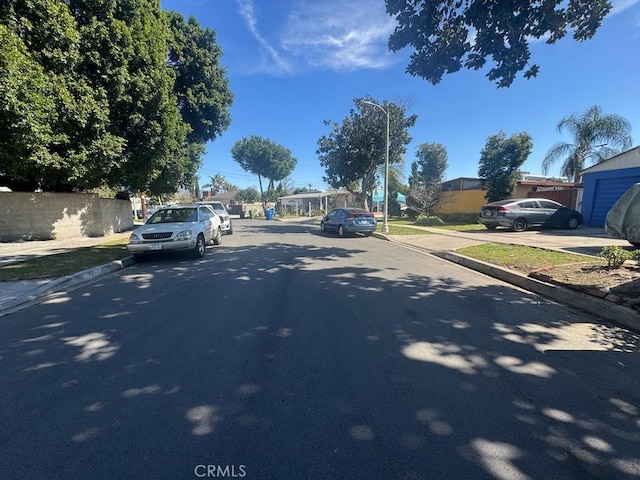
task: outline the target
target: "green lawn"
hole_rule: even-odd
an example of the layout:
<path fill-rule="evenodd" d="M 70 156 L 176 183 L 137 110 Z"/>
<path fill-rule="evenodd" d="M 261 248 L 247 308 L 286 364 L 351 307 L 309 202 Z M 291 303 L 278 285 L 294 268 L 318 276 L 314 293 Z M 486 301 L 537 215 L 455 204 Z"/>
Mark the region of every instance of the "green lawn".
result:
<path fill-rule="evenodd" d="M 467 247 L 456 250 L 456 253 L 492 264 L 526 272 L 549 266 L 553 266 L 581 262 L 601 262 L 606 266 L 606 262 L 595 257 L 590 257 L 568 253 L 518 245 L 506 244 L 488 243 L 475 246 Z"/>
<path fill-rule="evenodd" d="M 487 230 L 483 225 L 476 223 L 450 224 L 435 224 L 418 223 L 414 220 L 406 218 L 393 218 L 388 220 L 389 226 L 393 225 L 402 226 L 426 227 L 457 231 L 466 231 Z"/>
<path fill-rule="evenodd" d="M 429 234 L 430 232 L 416 228 L 412 228 L 401 223 L 392 221 L 388 221 L 388 235 L 412 235 Z M 383 233 L 383 225 L 382 221 L 379 221 L 377 227 L 377 232 Z"/>
<path fill-rule="evenodd" d="M 30 280 L 48 278 L 56 278 L 111 262 L 129 256 L 126 246 L 128 238 L 106 241 L 102 244 L 95 246 L 78 248 L 68 252 L 37 257 L 15 263 L 0 265 L 0 282 L 5 281 Z"/>

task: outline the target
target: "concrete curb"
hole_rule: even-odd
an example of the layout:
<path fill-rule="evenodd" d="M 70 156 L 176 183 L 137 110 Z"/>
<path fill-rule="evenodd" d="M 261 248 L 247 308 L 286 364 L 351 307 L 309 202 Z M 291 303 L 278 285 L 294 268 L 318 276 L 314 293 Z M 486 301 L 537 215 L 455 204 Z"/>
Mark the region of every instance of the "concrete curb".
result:
<path fill-rule="evenodd" d="M 406 248 L 435 256 L 479 272 L 558 302 L 589 313 L 638 333 L 640 333 L 640 315 L 633 310 L 597 297 L 563 287 L 538 280 L 514 271 L 502 268 L 449 251 L 435 251 L 410 245 L 376 232 L 374 236 Z"/>
<path fill-rule="evenodd" d="M 45 296 L 59 291 L 63 289 L 75 289 L 96 279 L 97 278 L 124 268 L 136 263 L 132 255 L 123 259 L 114 261 L 88 269 L 66 276 L 54 279 L 47 283 L 31 291 L 27 294 L 20 296 L 4 304 L 0 309 L 0 317 L 13 313 L 29 306 Z"/>
<path fill-rule="evenodd" d="M 587 312 L 636 332 L 640 333 L 640 316 L 633 310 L 597 297 L 560 286 L 549 284 L 510 270 L 498 268 L 492 265 L 451 252 L 433 252 L 436 256 L 504 281 L 524 289 L 578 309 Z"/>

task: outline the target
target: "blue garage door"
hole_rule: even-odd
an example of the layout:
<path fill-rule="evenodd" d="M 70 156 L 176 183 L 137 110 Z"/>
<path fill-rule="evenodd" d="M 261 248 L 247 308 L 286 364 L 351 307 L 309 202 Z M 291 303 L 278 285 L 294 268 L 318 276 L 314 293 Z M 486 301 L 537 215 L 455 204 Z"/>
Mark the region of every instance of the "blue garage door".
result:
<path fill-rule="evenodd" d="M 590 225 L 596 227 L 603 227 L 607 213 L 624 192 L 634 184 L 640 182 L 640 176 L 627 176 L 625 177 L 620 177 L 601 179 L 596 180 L 596 184 L 593 207 L 591 217 Z"/>

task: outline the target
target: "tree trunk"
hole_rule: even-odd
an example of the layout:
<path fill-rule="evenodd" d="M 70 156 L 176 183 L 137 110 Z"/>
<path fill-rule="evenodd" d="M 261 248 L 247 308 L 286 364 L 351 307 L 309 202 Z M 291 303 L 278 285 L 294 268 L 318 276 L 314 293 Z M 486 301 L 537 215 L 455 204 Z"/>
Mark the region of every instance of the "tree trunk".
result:
<path fill-rule="evenodd" d="M 266 202 L 265 195 L 263 189 L 261 178 L 260 174 L 259 176 L 258 174 L 259 185 L 260 187 L 261 201 L 264 213 L 265 211 L 266 213 Z"/>

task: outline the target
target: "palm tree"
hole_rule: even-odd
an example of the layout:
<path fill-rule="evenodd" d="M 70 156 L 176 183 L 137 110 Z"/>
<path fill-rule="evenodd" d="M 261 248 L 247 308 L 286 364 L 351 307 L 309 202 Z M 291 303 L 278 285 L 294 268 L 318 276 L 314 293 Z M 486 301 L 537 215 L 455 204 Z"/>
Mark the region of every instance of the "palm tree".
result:
<path fill-rule="evenodd" d="M 558 123 L 557 128 L 560 134 L 565 127 L 573 135 L 573 143 L 560 142 L 555 144 L 548 152 L 543 160 L 542 165 L 543 174 L 547 173 L 550 167 L 559 159 L 564 159 L 560 173 L 574 182 L 578 174 L 584 167 L 585 161 L 589 160 L 593 163 L 598 163 L 630 148 L 632 144 L 630 132 L 631 128 L 629 121 L 618 115 L 602 115 L 601 107 L 593 106 L 580 116 L 572 115 L 564 118 Z"/>

